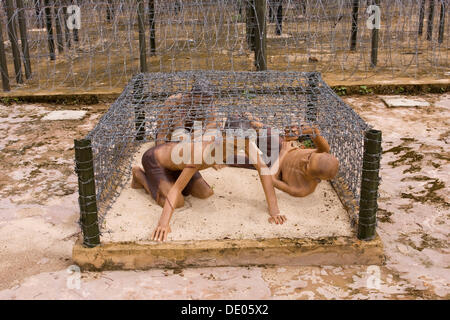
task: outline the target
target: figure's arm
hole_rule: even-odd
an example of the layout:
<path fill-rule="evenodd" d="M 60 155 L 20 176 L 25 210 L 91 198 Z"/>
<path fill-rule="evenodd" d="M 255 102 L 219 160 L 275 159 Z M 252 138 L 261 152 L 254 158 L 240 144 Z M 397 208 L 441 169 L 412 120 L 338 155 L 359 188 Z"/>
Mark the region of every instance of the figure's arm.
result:
<path fill-rule="evenodd" d="M 285 216 L 280 214 L 277 202 L 275 191 L 272 180 L 272 175 L 269 174 L 269 169 L 262 159 L 260 155 L 260 151 L 254 142 L 250 141 L 245 151 L 247 156 L 258 172 L 268 206 L 270 216 L 269 221 L 270 223 L 283 224 L 287 220 Z M 266 174 L 262 174 L 263 168 L 266 172 Z"/>
<path fill-rule="evenodd" d="M 288 153 L 292 150 L 297 149 L 290 144 L 292 143 L 288 141 L 284 141 L 282 145 L 282 149 L 281 150 L 280 155 L 275 163 L 278 167 L 276 174 L 272 175 L 272 180 L 274 187 L 291 195 L 297 197 L 303 197 L 308 195 L 314 191 L 314 188 L 310 188 L 302 186 L 303 187 L 294 187 L 289 185 L 283 181 L 279 178 L 282 171 L 281 164 Z"/>
<path fill-rule="evenodd" d="M 153 231 L 152 240 L 159 241 L 165 241 L 170 230 L 169 224 L 174 210 L 174 205 L 176 202 L 177 197 L 182 196 L 181 192 L 186 186 L 189 182 L 194 174 L 197 172 L 197 168 L 193 167 L 188 167 L 183 169 L 180 175 L 173 186 L 171 188 L 167 195 L 161 216 L 159 220 L 158 225 L 154 232 Z"/>
<path fill-rule="evenodd" d="M 302 133 L 312 135 L 312 139 L 314 143 L 317 148 L 317 152 L 320 153 L 329 153 L 330 151 L 330 147 L 326 139 L 322 136 L 321 135 L 320 131 L 317 127 L 311 128 L 313 127 L 302 127 Z"/>
<path fill-rule="evenodd" d="M 312 188 L 304 187 L 305 186 L 299 187 L 294 187 L 287 184 L 283 181 L 278 179 L 277 177 L 273 177 L 272 179 L 273 181 L 273 185 L 278 189 L 289 194 L 290 195 L 296 197 L 304 197 L 310 194 L 314 191 Z"/>

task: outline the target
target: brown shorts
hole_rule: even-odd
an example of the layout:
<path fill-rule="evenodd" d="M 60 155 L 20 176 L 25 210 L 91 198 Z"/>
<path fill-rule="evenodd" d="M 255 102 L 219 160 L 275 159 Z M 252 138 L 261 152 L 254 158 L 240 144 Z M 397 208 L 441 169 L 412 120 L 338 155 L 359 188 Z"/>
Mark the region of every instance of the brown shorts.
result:
<path fill-rule="evenodd" d="M 145 152 L 142 158 L 142 163 L 145 173 L 146 178 L 153 198 L 156 202 L 160 182 L 163 180 L 168 182 L 174 184 L 180 175 L 182 170 L 172 171 L 165 168 L 159 164 L 156 158 L 155 151 L 163 145 L 159 145 L 151 148 Z M 192 190 L 193 184 L 197 180 L 202 178 L 201 174 L 197 171 L 183 190 L 182 193 L 185 196 L 190 195 Z"/>

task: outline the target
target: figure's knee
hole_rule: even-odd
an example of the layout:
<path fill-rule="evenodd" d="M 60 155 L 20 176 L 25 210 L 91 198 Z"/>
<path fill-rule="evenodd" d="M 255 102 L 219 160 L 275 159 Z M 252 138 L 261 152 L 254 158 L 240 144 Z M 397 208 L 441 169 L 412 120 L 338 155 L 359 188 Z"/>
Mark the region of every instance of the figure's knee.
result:
<path fill-rule="evenodd" d="M 209 187 L 207 187 L 209 188 L 205 190 L 203 195 L 203 199 L 205 199 L 211 197 L 214 193 L 213 189 Z"/>
<path fill-rule="evenodd" d="M 184 196 L 180 193 L 177 197 L 175 201 L 175 205 L 174 203 L 175 208 L 180 208 L 184 206 Z"/>
<path fill-rule="evenodd" d="M 195 194 L 193 193 L 192 195 L 196 197 L 201 199 L 205 199 L 211 197 L 214 193 L 213 189 L 208 185 L 206 183 L 202 188 L 198 188 L 201 190 L 196 190 Z"/>
<path fill-rule="evenodd" d="M 177 195 L 174 201 L 169 204 L 175 209 L 180 208 L 184 206 L 184 196 L 180 193 L 181 194 Z M 157 202 L 159 206 L 164 207 L 165 204 L 167 199 L 165 195 L 164 195 L 159 192 L 157 198 Z"/>

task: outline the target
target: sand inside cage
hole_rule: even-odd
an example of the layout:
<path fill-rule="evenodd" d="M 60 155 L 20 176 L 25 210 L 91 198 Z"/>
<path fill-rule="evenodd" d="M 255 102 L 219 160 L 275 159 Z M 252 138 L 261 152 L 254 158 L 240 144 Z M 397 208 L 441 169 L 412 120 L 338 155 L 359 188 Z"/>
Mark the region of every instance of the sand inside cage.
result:
<path fill-rule="evenodd" d="M 198 199 L 191 196 L 185 197 L 185 206 L 175 210 L 171 222 L 171 231 L 167 241 L 241 239 L 290 238 L 307 238 L 316 239 L 324 237 L 353 236 L 349 216 L 329 182 L 322 181 L 314 193 L 304 198 L 296 198 L 278 190 L 276 192 L 280 210 L 288 219 L 284 225 L 275 225 L 268 222 L 267 206 L 257 172 L 253 170 L 227 167 L 220 170 L 208 169 L 200 172 L 214 190 L 214 195 L 207 199 Z M 143 189 L 136 190 L 130 187 L 131 176 L 124 177 L 126 184 L 121 193 L 107 213 L 102 226 L 102 243 L 111 242 L 150 242 L 149 238 L 158 222 L 162 209 Z M 154 143 L 144 143 L 134 156 L 133 165 L 141 165 L 142 154 Z"/>

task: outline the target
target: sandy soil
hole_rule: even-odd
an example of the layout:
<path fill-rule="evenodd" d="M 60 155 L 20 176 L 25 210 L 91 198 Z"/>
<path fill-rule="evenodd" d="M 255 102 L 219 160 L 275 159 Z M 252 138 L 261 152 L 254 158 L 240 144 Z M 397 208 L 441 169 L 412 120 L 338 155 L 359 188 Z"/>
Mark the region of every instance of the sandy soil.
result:
<path fill-rule="evenodd" d="M 76 178 L 73 172 L 73 140 L 88 132 L 105 109 L 103 105 L 87 107 L 89 112 L 83 121 L 42 123 L 40 118 L 46 111 L 63 108 L 68 106 L 16 105 L 1 107 L 0 132 L 5 138 L 1 141 L 0 228 L 0 299 L 34 298 L 39 299 L 153 298 L 168 299 L 182 298 L 325 299 L 360 299 L 377 298 L 450 299 L 449 252 L 449 204 L 448 193 L 450 157 L 448 150 L 450 95 L 422 95 L 432 106 L 426 109 L 388 109 L 377 96 L 344 97 L 369 123 L 383 131 L 382 177 L 378 231 L 384 244 L 387 261 L 384 267 L 368 266 L 329 267 L 213 268 L 174 270 L 154 270 L 142 272 L 107 272 L 82 274 L 79 287 L 69 285 L 77 275 L 69 272 L 71 247 L 78 233 L 78 211 L 76 197 Z"/>
<path fill-rule="evenodd" d="M 167 240 L 249 239 L 282 237 L 286 238 L 316 238 L 328 236 L 352 236 L 349 217 L 332 187 L 328 182 L 321 183 L 314 194 L 304 198 L 296 198 L 277 190 L 277 197 L 281 213 L 287 216 L 288 222 L 282 225 L 277 225 L 268 223 L 267 207 L 262 187 L 256 171 L 252 170 L 236 168 L 224 168 L 218 171 L 210 168 L 201 172 L 202 176 L 214 190 L 214 195 L 206 200 L 199 199 L 189 196 L 185 198 L 185 206 L 175 211 L 171 224 L 172 232 Z M 156 203 L 143 189 L 135 190 L 130 187 L 130 177 L 126 177 L 128 182 L 118 198 L 106 216 L 104 222 L 102 241 L 108 242 L 127 241 L 147 241 L 157 224 L 162 210 Z M 134 158 L 134 165 L 141 165 L 142 155 L 153 143 L 143 145 Z"/>

